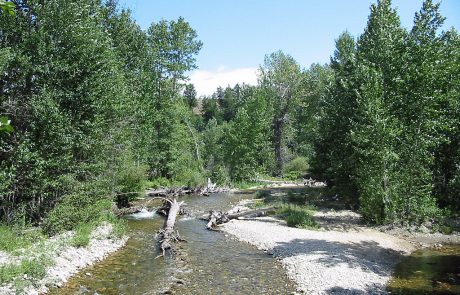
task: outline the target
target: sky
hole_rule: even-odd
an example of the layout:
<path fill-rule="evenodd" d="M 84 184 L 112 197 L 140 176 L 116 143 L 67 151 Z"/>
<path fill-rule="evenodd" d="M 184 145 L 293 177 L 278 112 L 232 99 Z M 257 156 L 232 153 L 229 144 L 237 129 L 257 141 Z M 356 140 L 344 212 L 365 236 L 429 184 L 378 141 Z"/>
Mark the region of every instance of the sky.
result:
<path fill-rule="evenodd" d="M 376 1 L 364 0 L 217 0 L 119 0 L 120 6 L 131 10 L 133 17 L 143 29 L 147 29 L 152 22 L 157 22 L 162 19 L 173 20 L 183 17 L 198 34 L 198 39 L 203 42 L 203 47 L 197 58 L 198 69 L 190 73 L 190 82 L 194 84 L 199 95 L 211 95 L 218 86 L 224 87 L 244 82 L 253 85 L 257 83 L 257 69 L 263 62 L 265 55 L 280 50 L 292 56 L 303 68 L 307 68 L 313 63 L 328 63 L 335 47 L 335 39 L 346 30 L 356 37 L 360 35 L 366 26 L 370 5 Z M 393 0 L 393 7 L 397 8 L 403 26 L 408 28 L 412 26 L 414 15 L 421 7 L 424 0 Z M 445 30 L 453 26 L 460 32 L 460 0 L 443 0 L 441 4 L 441 14 L 447 18 L 444 25 Z"/>

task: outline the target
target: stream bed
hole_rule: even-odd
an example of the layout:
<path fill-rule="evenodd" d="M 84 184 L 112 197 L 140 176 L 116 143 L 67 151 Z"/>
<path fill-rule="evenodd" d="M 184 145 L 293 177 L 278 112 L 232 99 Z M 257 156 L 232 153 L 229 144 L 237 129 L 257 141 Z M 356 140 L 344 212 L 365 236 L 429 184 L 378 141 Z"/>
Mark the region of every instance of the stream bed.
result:
<path fill-rule="evenodd" d="M 412 295 L 449 295 L 460 294 L 460 245 L 446 245 L 439 249 L 422 249 L 414 252 L 400 263 L 397 267 L 393 278 L 388 286 L 388 290 L 391 294 Z"/>
<path fill-rule="evenodd" d="M 130 238 L 126 246 L 103 261 L 84 269 L 68 281 L 64 287 L 54 291 L 50 294 L 289 294 L 295 291 L 295 286 L 286 276 L 282 268 L 276 260 L 252 246 L 219 232 L 205 230 L 205 222 L 197 219 L 212 209 L 228 210 L 241 200 L 251 198 L 251 193 L 220 193 L 209 197 L 197 196 L 182 197 L 191 213 L 191 217 L 180 217 L 177 221 L 176 226 L 182 238 L 187 241 L 179 244 L 181 254 L 179 259 L 157 257 L 160 253 L 154 234 L 163 226 L 164 219 L 155 214 L 149 218 L 131 218 L 127 220 Z"/>

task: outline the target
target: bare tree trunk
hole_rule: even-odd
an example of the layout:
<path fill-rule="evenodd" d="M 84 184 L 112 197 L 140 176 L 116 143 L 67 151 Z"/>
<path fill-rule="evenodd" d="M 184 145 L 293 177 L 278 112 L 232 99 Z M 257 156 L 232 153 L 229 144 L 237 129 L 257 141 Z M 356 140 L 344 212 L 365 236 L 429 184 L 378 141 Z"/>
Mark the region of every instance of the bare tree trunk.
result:
<path fill-rule="evenodd" d="M 206 227 L 209 231 L 214 228 L 220 224 L 226 223 L 233 219 L 238 219 L 242 220 L 245 219 L 249 219 L 264 216 L 266 216 L 268 212 L 275 211 L 275 208 L 267 208 L 263 209 L 248 211 L 233 213 L 224 213 L 220 211 L 215 210 L 211 211 L 208 217 L 203 219 L 209 220 Z"/>
<path fill-rule="evenodd" d="M 281 177 L 283 170 L 283 162 L 282 147 L 283 125 L 283 119 L 278 117 L 275 121 L 274 128 L 274 145 L 276 161 L 276 170 L 277 168 L 276 174 Z"/>
<path fill-rule="evenodd" d="M 159 237 L 163 254 L 167 251 L 173 250 L 173 242 L 179 240 L 180 238 L 178 234 L 174 229 L 176 218 L 179 213 L 181 206 L 184 202 L 179 202 L 175 199 L 171 201 L 169 201 L 170 207 L 167 219 L 163 230 L 159 232 L 158 237 Z"/>

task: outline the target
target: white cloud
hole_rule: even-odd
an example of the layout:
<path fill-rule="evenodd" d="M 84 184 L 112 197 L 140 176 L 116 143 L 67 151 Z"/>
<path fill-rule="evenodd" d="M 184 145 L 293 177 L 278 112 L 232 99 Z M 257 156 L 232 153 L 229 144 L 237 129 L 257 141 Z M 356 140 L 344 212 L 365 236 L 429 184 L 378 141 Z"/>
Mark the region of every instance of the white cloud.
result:
<path fill-rule="evenodd" d="M 236 83 L 245 83 L 251 85 L 257 85 L 257 68 L 243 68 L 228 70 L 224 67 L 220 66 L 217 70 L 213 71 L 202 70 L 198 70 L 193 72 L 190 77 L 190 83 L 194 84 L 195 88 L 197 92 L 198 96 L 205 95 L 210 95 L 216 91 L 219 86 L 223 88 L 227 87 L 229 84 L 232 88 Z"/>

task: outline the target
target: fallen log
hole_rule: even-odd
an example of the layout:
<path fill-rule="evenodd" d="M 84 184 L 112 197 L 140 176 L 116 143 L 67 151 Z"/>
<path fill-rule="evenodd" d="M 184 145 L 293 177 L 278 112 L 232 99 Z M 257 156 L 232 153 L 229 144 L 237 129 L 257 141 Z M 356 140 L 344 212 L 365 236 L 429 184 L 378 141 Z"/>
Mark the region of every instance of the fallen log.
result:
<path fill-rule="evenodd" d="M 242 220 L 246 219 L 250 219 L 258 217 L 265 216 L 270 212 L 274 212 L 276 208 L 266 208 L 264 209 L 253 210 L 234 213 L 225 213 L 221 211 L 215 210 L 210 211 L 209 216 L 203 219 L 208 221 L 206 228 L 210 230 L 214 229 L 217 225 L 229 222 L 230 220 L 237 219 Z"/>
<path fill-rule="evenodd" d="M 160 246 L 162 250 L 163 256 L 165 255 L 166 251 L 174 251 L 173 243 L 181 240 L 178 232 L 174 229 L 176 218 L 179 213 L 184 202 L 179 202 L 175 199 L 173 200 L 165 199 L 170 205 L 167 218 L 165 222 L 164 228 L 157 234 L 157 236 L 160 242 Z"/>
<path fill-rule="evenodd" d="M 172 197 L 193 194 L 208 196 L 213 193 L 217 193 L 229 191 L 231 188 L 223 187 L 218 187 L 216 183 L 212 183 L 212 181 L 208 178 L 207 184 L 203 186 L 193 187 L 172 187 L 168 188 L 164 187 L 161 187 L 157 189 L 147 189 L 145 192 L 146 195 L 152 197 Z"/>

